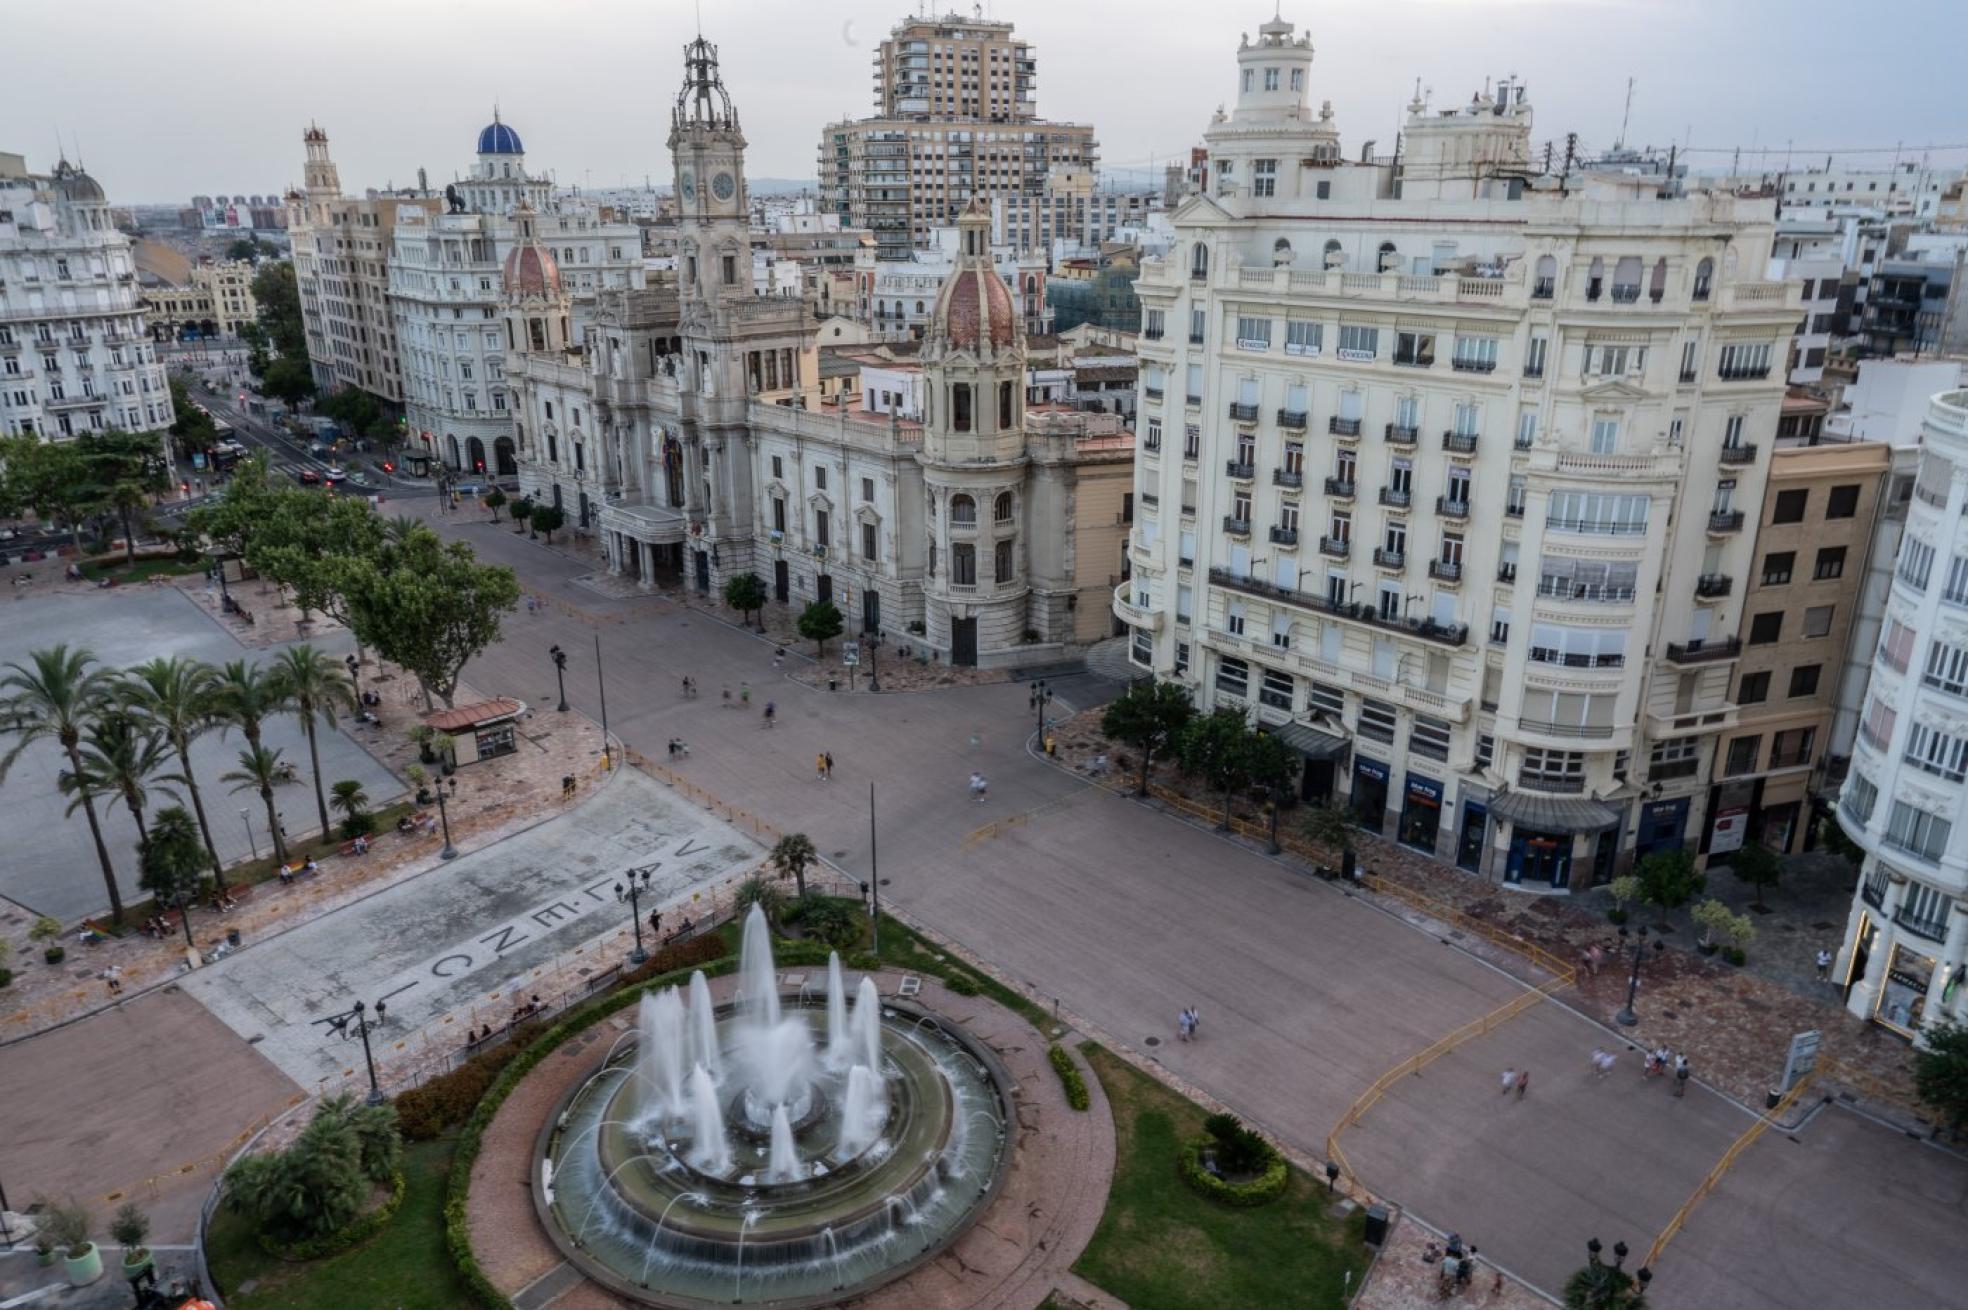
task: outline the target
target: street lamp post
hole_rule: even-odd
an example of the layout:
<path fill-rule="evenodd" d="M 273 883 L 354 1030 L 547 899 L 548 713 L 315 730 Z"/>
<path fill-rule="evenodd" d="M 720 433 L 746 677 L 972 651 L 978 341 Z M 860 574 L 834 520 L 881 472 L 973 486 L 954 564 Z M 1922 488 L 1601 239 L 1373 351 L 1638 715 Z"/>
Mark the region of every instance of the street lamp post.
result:
<path fill-rule="evenodd" d="M 877 654 L 883 639 L 882 631 L 878 629 L 866 637 L 865 643 L 869 652 L 870 668 L 869 679 L 871 692 L 879 692 L 878 667 Z"/>
<path fill-rule="evenodd" d="M 444 846 L 440 854 L 441 859 L 450 860 L 456 857 L 458 853 L 455 848 L 448 825 L 448 811 L 446 805 L 447 783 L 449 793 L 454 796 L 457 783 L 455 778 L 442 779 L 435 791 L 439 807 L 444 839 Z"/>
<path fill-rule="evenodd" d="M 1030 685 L 1029 705 L 1037 712 L 1037 728 L 1042 744 L 1046 725 L 1045 717 L 1047 708 L 1055 696 L 1044 680 L 1038 680 Z"/>
<path fill-rule="evenodd" d="M 386 1019 L 386 1000 L 378 999 L 373 1008 L 373 1021 L 365 1003 L 358 999 L 348 1011 L 330 1015 L 315 1021 L 326 1026 L 346 1040 L 351 1036 L 350 1028 L 353 1023 L 354 1033 L 361 1040 L 364 1052 L 365 1066 L 370 1086 L 365 1102 L 371 1106 L 383 1104 L 385 1098 L 380 1090 L 369 1033 L 372 1027 L 380 1027 Z"/>
<path fill-rule="evenodd" d="M 1641 926 L 1633 943 L 1633 957 L 1625 1006 L 1615 1016 L 1617 1023 L 1630 1027 L 1637 1024 L 1637 1016 L 1633 1008 L 1636 995 L 1640 968 L 1649 934 L 1648 927 Z M 1622 951 L 1629 934 L 1628 929 L 1623 926 L 1619 929 L 1619 935 L 1622 940 Z M 1665 949 L 1665 943 L 1656 937 L 1653 944 L 1657 953 Z"/>
<path fill-rule="evenodd" d="M 240 808 L 239 813 L 245 825 L 249 838 L 249 847 L 252 853 L 252 858 L 257 862 L 257 846 L 249 810 L 245 808 Z"/>
<path fill-rule="evenodd" d="M 638 965 L 644 963 L 648 957 L 643 945 L 639 904 L 639 895 L 648 889 L 652 870 L 647 867 L 630 869 L 626 876 L 626 890 L 623 883 L 616 883 L 614 890 L 618 902 L 626 899 L 630 905 L 635 938 L 635 946 L 630 957 L 631 962 Z"/>
<path fill-rule="evenodd" d="M 567 653 L 556 643 L 550 647 L 549 655 L 556 669 L 559 692 L 558 712 L 566 712 L 568 708 L 565 694 L 564 673 L 567 661 Z"/>

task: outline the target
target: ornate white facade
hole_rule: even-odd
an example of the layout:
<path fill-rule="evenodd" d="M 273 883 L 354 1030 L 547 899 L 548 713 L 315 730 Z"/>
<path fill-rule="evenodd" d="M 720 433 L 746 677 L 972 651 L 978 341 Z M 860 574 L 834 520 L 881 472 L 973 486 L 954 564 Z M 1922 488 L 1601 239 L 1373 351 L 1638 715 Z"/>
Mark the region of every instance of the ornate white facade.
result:
<path fill-rule="evenodd" d="M 1968 1013 L 1960 988 L 1968 957 L 1968 742 L 1968 513 L 1968 391 L 1947 391 L 1932 398 L 1924 425 L 1919 464 L 1838 818 L 1843 829 L 1866 853 L 1839 963 L 1849 1010 L 1910 1035 L 1939 1018 L 1961 1023 Z"/>
<path fill-rule="evenodd" d="M 61 159 L 50 176 L 4 166 L 19 156 L 0 156 L 0 435 L 37 435 L 53 440 L 113 428 L 136 432 L 168 428 L 174 416 L 164 369 L 154 355 L 142 313 L 136 272 L 127 238 L 115 227 L 103 188 L 83 170 Z"/>
<path fill-rule="evenodd" d="M 741 130 L 709 43 L 691 44 L 669 136 L 679 205 L 675 281 L 598 294 L 591 315 L 571 314 L 563 267 L 536 241 L 507 264 L 508 329 L 522 489 L 602 537 L 613 572 L 649 585 L 666 573 L 709 593 L 737 574 L 757 573 L 774 600 L 796 606 L 827 598 L 842 609 L 849 632 L 885 632 L 899 644 L 960 663 L 1016 663 L 1043 657 L 1080 638 L 1075 623 L 1097 619 L 1119 560 L 1115 508 L 1088 510 L 1111 482 L 1114 507 L 1126 485 L 1130 442 L 1110 417 L 1026 412 L 1023 332 L 1011 293 L 989 264 L 987 213 L 978 205 L 964 215 L 955 270 L 941 285 L 923 350 L 928 400 L 923 422 L 869 413 L 837 398 L 821 399 L 812 310 L 797 298 L 759 295 L 752 284 Z M 1102 522 L 1113 543 L 1112 558 L 1083 559 L 1092 526 Z"/>
<path fill-rule="evenodd" d="M 1745 576 L 1753 547 L 1744 514 L 1760 505 L 1781 397 L 1784 346 L 1799 317 L 1795 287 L 1759 280 L 1772 250 L 1770 223 L 1725 195 L 1662 198 L 1650 179 L 1546 176 L 1531 165 L 1530 107 L 1516 86 L 1443 112 L 1411 104 L 1399 158 L 1347 162 L 1329 106 L 1313 109 L 1311 40 L 1275 19 L 1238 50 L 1236 107 L 1208 127 L 1208 188 L 1174 213 L 1175 248 L 1142 266 L 1142 399 L 1132 577 L 1114 597 L 1141 666 L 1190 684 L 1201 703 L 1243 709 L 1305 754 L 1304 796 L 1348 799 L 1367 826 L 1506 882 L 1559 890 L 1605 878 L 1639 852 L 1699 842 L 1696 821 L 1717 737 L 1735 720 L 1731 689 L 1741 597 L 1697 583 L 1708 575 Z"/>

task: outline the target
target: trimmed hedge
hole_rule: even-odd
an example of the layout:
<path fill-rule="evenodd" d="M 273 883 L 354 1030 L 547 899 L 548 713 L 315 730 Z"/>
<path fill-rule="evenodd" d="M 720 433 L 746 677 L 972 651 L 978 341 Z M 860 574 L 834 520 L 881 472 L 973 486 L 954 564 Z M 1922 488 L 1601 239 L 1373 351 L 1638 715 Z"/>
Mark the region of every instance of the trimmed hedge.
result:
<path fill-rule="evenodd" d="M 945 980 L 945 986 L 952 993 L 960 996 L 973 997 L 979 994 L 980 989 L 977 983 L 967 975 L 953 972 Z"/>
<path fill-rule="evenodd" d="M 1090 1107 L 1090 1097 L 1082 1074 L 1067 1052 L 1058 1043 L 1052 1043 L 1048 1051 L 1048 1059 L 1062 1082 L 1067 1102 L 1071 1108 L 1077 1111 L 1087 1111 Z"/>
<path fill-rule="evenodd" d="M 262 1233 L 256 1236 L 257 1245 L 268 1254 L 287 1262 L 307 1262 L 338 1254 L 368 1240 L 382 1230 L 393 1218 L 405 1196 L 406 1180 L 400 1170 L 393 1175 L 390 1194 L 380 1208 L 359 1217 L 341 1229 L 314 1239 L 285 1246 Z"/>
<path fill-rule="evenodd" d="M 449 1127 L 465 1120 L 501 1071 L 518 1057 L 526 1046 L 546 1029 L 544 1024 L 535 1022 L 514 1029 L 507 1040 L 472 1057 L 457 1068 L 398 1095 L 394 1100 L 403 1137 L 410 1140 L 433 1140 Z"/>
<path fill-rule="evenodd" d="M 659 948 L 643 964 L 623 974 L 623 983 L 633 986 L 654 977 L 680 969 L 707 964 L 726 955 L 728 948 L 721 934 L 713 931 Z"/>
<path fill-rule="evenodd" d="M 1217 1139 L 1208 1132 L 1191 1138 L 1179 1148 L 1177 1156 L 1178 1172 L 1185 1182 L 1203 1196 L 1236 1207 L 1254 1207 L 1269 1203 L 1283 1193 L 1289 1180 L 1288 1168 L 1282 1155 L 1273 1148 L 1265 1169 L 1256 1179 L 1242 1183 L 1231 1182 L 1207 1170 L 1202 1163 L 1203 1152 L 1218 1145 Z"/>

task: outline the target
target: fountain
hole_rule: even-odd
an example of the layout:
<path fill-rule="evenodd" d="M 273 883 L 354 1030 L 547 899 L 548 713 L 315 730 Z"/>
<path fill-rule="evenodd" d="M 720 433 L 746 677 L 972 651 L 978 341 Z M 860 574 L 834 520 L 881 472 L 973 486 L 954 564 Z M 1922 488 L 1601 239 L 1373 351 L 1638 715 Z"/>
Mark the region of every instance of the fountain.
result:
<path fill-rule="evenodd" d="M 990 1053 L 951 1025 L 898 1002 L 885 1006 L 872 977 L 850 990 L 838 954 L 829 958 L 825 1001 L 813 1005 L 779 992 L 768 921 L 756 906 L 744 922 L 735 999 L 717 1006 L 703 974 L 640 1000 L 633 1048 L 609 1051 L 598 1070 L 567 1095 L 543 1136 L 546 1157 L 536 1175 L 536 1203 L 561 1250 L 590 1276 L 631 1301 L 694 1309 L 738 1303 L 789 1309 L 833 1304 L 895 1278 L 954 1239 L 984 1210 L 1009 1160 L 1007 1079 Z"/>

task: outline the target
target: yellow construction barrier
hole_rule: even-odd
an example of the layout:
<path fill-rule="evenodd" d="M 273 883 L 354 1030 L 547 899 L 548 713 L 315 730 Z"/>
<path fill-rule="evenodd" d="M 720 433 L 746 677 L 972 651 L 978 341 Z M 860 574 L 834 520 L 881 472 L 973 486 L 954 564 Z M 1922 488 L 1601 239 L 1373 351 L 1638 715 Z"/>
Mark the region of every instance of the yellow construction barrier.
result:
<path fill-rule="evenodd" d="M 1807 1074 L 1766 1114 L 1761 1116 L 1742 1134 L 1738 1137 L 1673 1216 L 1649 1249 L 1641 1267 L 1650 1268 L 1655 1265 L 1666 1246 L 1682 1229 L 1695 1206 L 1709 1194 L 1737 1159 L 1779 1119 L 1795 1105 L 1815 1074 Z"/>

